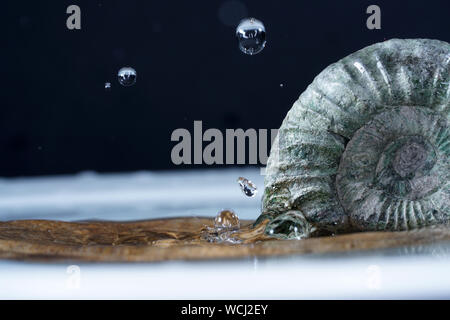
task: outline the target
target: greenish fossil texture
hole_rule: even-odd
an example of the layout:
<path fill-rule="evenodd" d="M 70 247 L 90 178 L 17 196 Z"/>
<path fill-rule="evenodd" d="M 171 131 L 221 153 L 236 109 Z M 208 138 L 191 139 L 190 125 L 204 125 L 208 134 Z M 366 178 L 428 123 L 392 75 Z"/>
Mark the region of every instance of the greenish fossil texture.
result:
<path fill-rule="evenodd" d="M 262 215 L 273 220 L 266 229 L 267 235 L 278 236 L 273 230 L 280 230 L 278 237 L 285 238 L 305 237 L 317 234 L 355 231 L 406 230 L 437 224 L 447 224 L 450 219 L 450 143 L 449 139 L 450 101 L 450 44 L 442 41 L 425 39 L 394 39 L 364 48 L 329 66 L 321 72 L 300 96 L 286 116 L 272 147 L 266 170 L 265 185 L 262 207 Z M 288 227 L 273 228 L 281 221 L 290 221 L 294 224 L 310 225 L 303 236 L 289 236 Z M 289 213 L 287 220 L 281 217 Z M 297 213 L 292 220 L 292 211 Z"/>

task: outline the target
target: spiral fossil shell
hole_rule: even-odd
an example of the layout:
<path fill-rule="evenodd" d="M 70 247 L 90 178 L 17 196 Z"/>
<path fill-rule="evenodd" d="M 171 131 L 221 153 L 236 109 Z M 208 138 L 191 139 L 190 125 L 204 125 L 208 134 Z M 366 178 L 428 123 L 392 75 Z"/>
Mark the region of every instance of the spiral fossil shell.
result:
<path fill-rule="evenodd" d="M 429 225 L 448 223 L 450 219 L 450 144 L 449 140 L 450 98 L 450 44 L 442 41 L 423 39 L 394 39 L 364 48 L 329 66 L 319 74 L 294 104 L 284 120 L 272 147 L 266 170 L 265 185 L 262 208 L 264 217 L 277 218 L 289 211 L 299 211 L 315 229 L 329 232 L 357 230 L 407 230 Z"/>

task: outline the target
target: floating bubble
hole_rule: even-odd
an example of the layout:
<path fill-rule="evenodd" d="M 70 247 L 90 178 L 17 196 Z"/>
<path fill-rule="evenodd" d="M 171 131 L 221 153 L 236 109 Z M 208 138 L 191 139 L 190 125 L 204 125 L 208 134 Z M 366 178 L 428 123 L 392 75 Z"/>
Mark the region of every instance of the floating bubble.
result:
<path fill-rule="evenodd" d="M 122 67 L 118 72 L 118 80 L 121 85 L 126 86 L 130 86 L 135 84 L 137 75 L 136 71 L 133 68 L 129 67 Z"/>
<path fill-rule="evenodd" d="M 106 82 L 104 86 L 105 90 L 108 91 L 111 89 L 111 83 L 110 82 Z"/>
<path fill-rule="evenodd" d="M 260 52 L 264 49 L 266 42 L 266 33 L 265 28 L 262 22 L 254 18 L 247 18 L 242 20 L 239 24 L 236 29 L 236 35 L 239 42 L 239 46 L 240 50 L 246 54 L 252 55 L 256 54 Z"/>
<path fill-rule="evenodd" d="M 239 229 L 240 225 L 240 222 L 238 217 L 234 212 L 234 211 L 226 209 L 219 212 L 216 217 L 214 223 L 214 227 L 219 230 L 235 230 Z"/>
<path fill-rule="evenodd" d="M 257 192 L 257 187 L 249 180 L 243 177 L 239 177 L 237 180 L 238 183 L 242 191 L 246 196 L 250 197 L 254 197 Z"/>

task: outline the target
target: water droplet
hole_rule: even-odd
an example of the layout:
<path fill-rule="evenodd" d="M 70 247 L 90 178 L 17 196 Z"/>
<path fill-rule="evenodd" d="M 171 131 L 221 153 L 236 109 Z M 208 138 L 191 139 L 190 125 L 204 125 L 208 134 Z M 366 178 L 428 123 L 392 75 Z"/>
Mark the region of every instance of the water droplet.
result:
<path fill-rule="evenodd" d="M 203 230 L 201 234 L 201 238 L 206 241 L 212 243 L 222 243 L 237 244 L 242 243 L 242 240 L 235 237 L 236 230 L 232 231 L 217 231 L 217 229 L 207 227 L 207 228 Z"/>
<path fill-rule="evenodd" d="M 235 230 L 239 229 L 240 225 L 240 222 L 238 217 L 235 213 L 234 211 L 226 209 L 219 212 L 216 217 L 214 223 L 214 225 L 216 229 L 225 230 Z"/>
<path fill-rule="evenodd" d="M 300 239 L 308 237 L 311 233 L 315 231 L 315 228 L 311 226 L 311 225 L 300 212 L 296 211 L 289 211 L 285 213 L 280 215 L 266 225 L 265 232 L 269 236 L 273 237 L 286 240 L 293 239 Z"/>
<path fill-rule="evenodd" d="M 121 85 L 126 86 L 130 86 L 135 84 L 137 75 L 136 71 L 133 68 L 129 67 L 122 67 L 118 72 L 118 80 Z"/>
<path fill-rule="evenodd" d="M 253 197 L 257 192 L 257 187 L 249 180 L 245 178 L 241 177 L 240 176 L 237 180 L 238 183 L 242 191 L 245 195 L 249 197 Z"/>
<path fill-rule="evenodd" d="M 228 243 L 235 244 L 243 242 L 241 239 L 234 237 L 239 230 L 240 226 L 240 222 L 238 216 L 231 210 L 227 209 L 219 212 L 216 216 L 214 222 L 214 227 L 210 227 L 206 226 L 202 229 L 201 234 L 201 238 L 209 242 L 218 243 Z"/>
<path fill-rule="evenodd" d="M 247 18 L 242 20 L 239 24 L 236 29 L 236 35 L 239 42 L 239 46 L 240 50 L 246 54 L 252 55 L 256 54 L 260 52 L 264 49 L 266 42 L 266 33 L 265 28 L 262 22 L 254 18 Z"/>
<path fill-rule="evenodd" d="M 111 89 L 111 83 L 110 82 L 106 82 L 104 86 L 105 90 L 108 91 Z"/>

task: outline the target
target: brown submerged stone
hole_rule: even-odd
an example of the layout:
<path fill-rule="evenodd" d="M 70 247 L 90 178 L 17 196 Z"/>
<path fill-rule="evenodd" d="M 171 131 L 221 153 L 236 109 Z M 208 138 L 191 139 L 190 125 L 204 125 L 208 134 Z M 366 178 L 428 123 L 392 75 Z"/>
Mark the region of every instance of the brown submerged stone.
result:
<path fill-rule="evenodd" d="M 322 237 L 299 240 L 276 240 L 267 237 L 263 233 L 267 220 L 254 228 L 251 221 L 241 221 L 241 228 L 234 236 L 241 240 L 240 244 L 210 243 L 200 238 L 201 232 L 206 227 L 212 227 L 215 219 L 205 218 L 174 218 L 143 221 L 125 222 L 92 221 L 80 222 L 67 222 L 43 220 L 24 220 L 0 222 L 0 258 L 5 259 L 34 260 L 48 261 L 61 260 L 119 262 L 143 262 L 173 260 L 191 260 L 237 258 L 257 256 L 271 256 L 316 253 L 334 253 L 431 244 L 450 240 L 450 229 L 445 227 L 426 228 L 412 231 L 392 232 L 371 232 L 347 234 L 330 237 Z"/>

